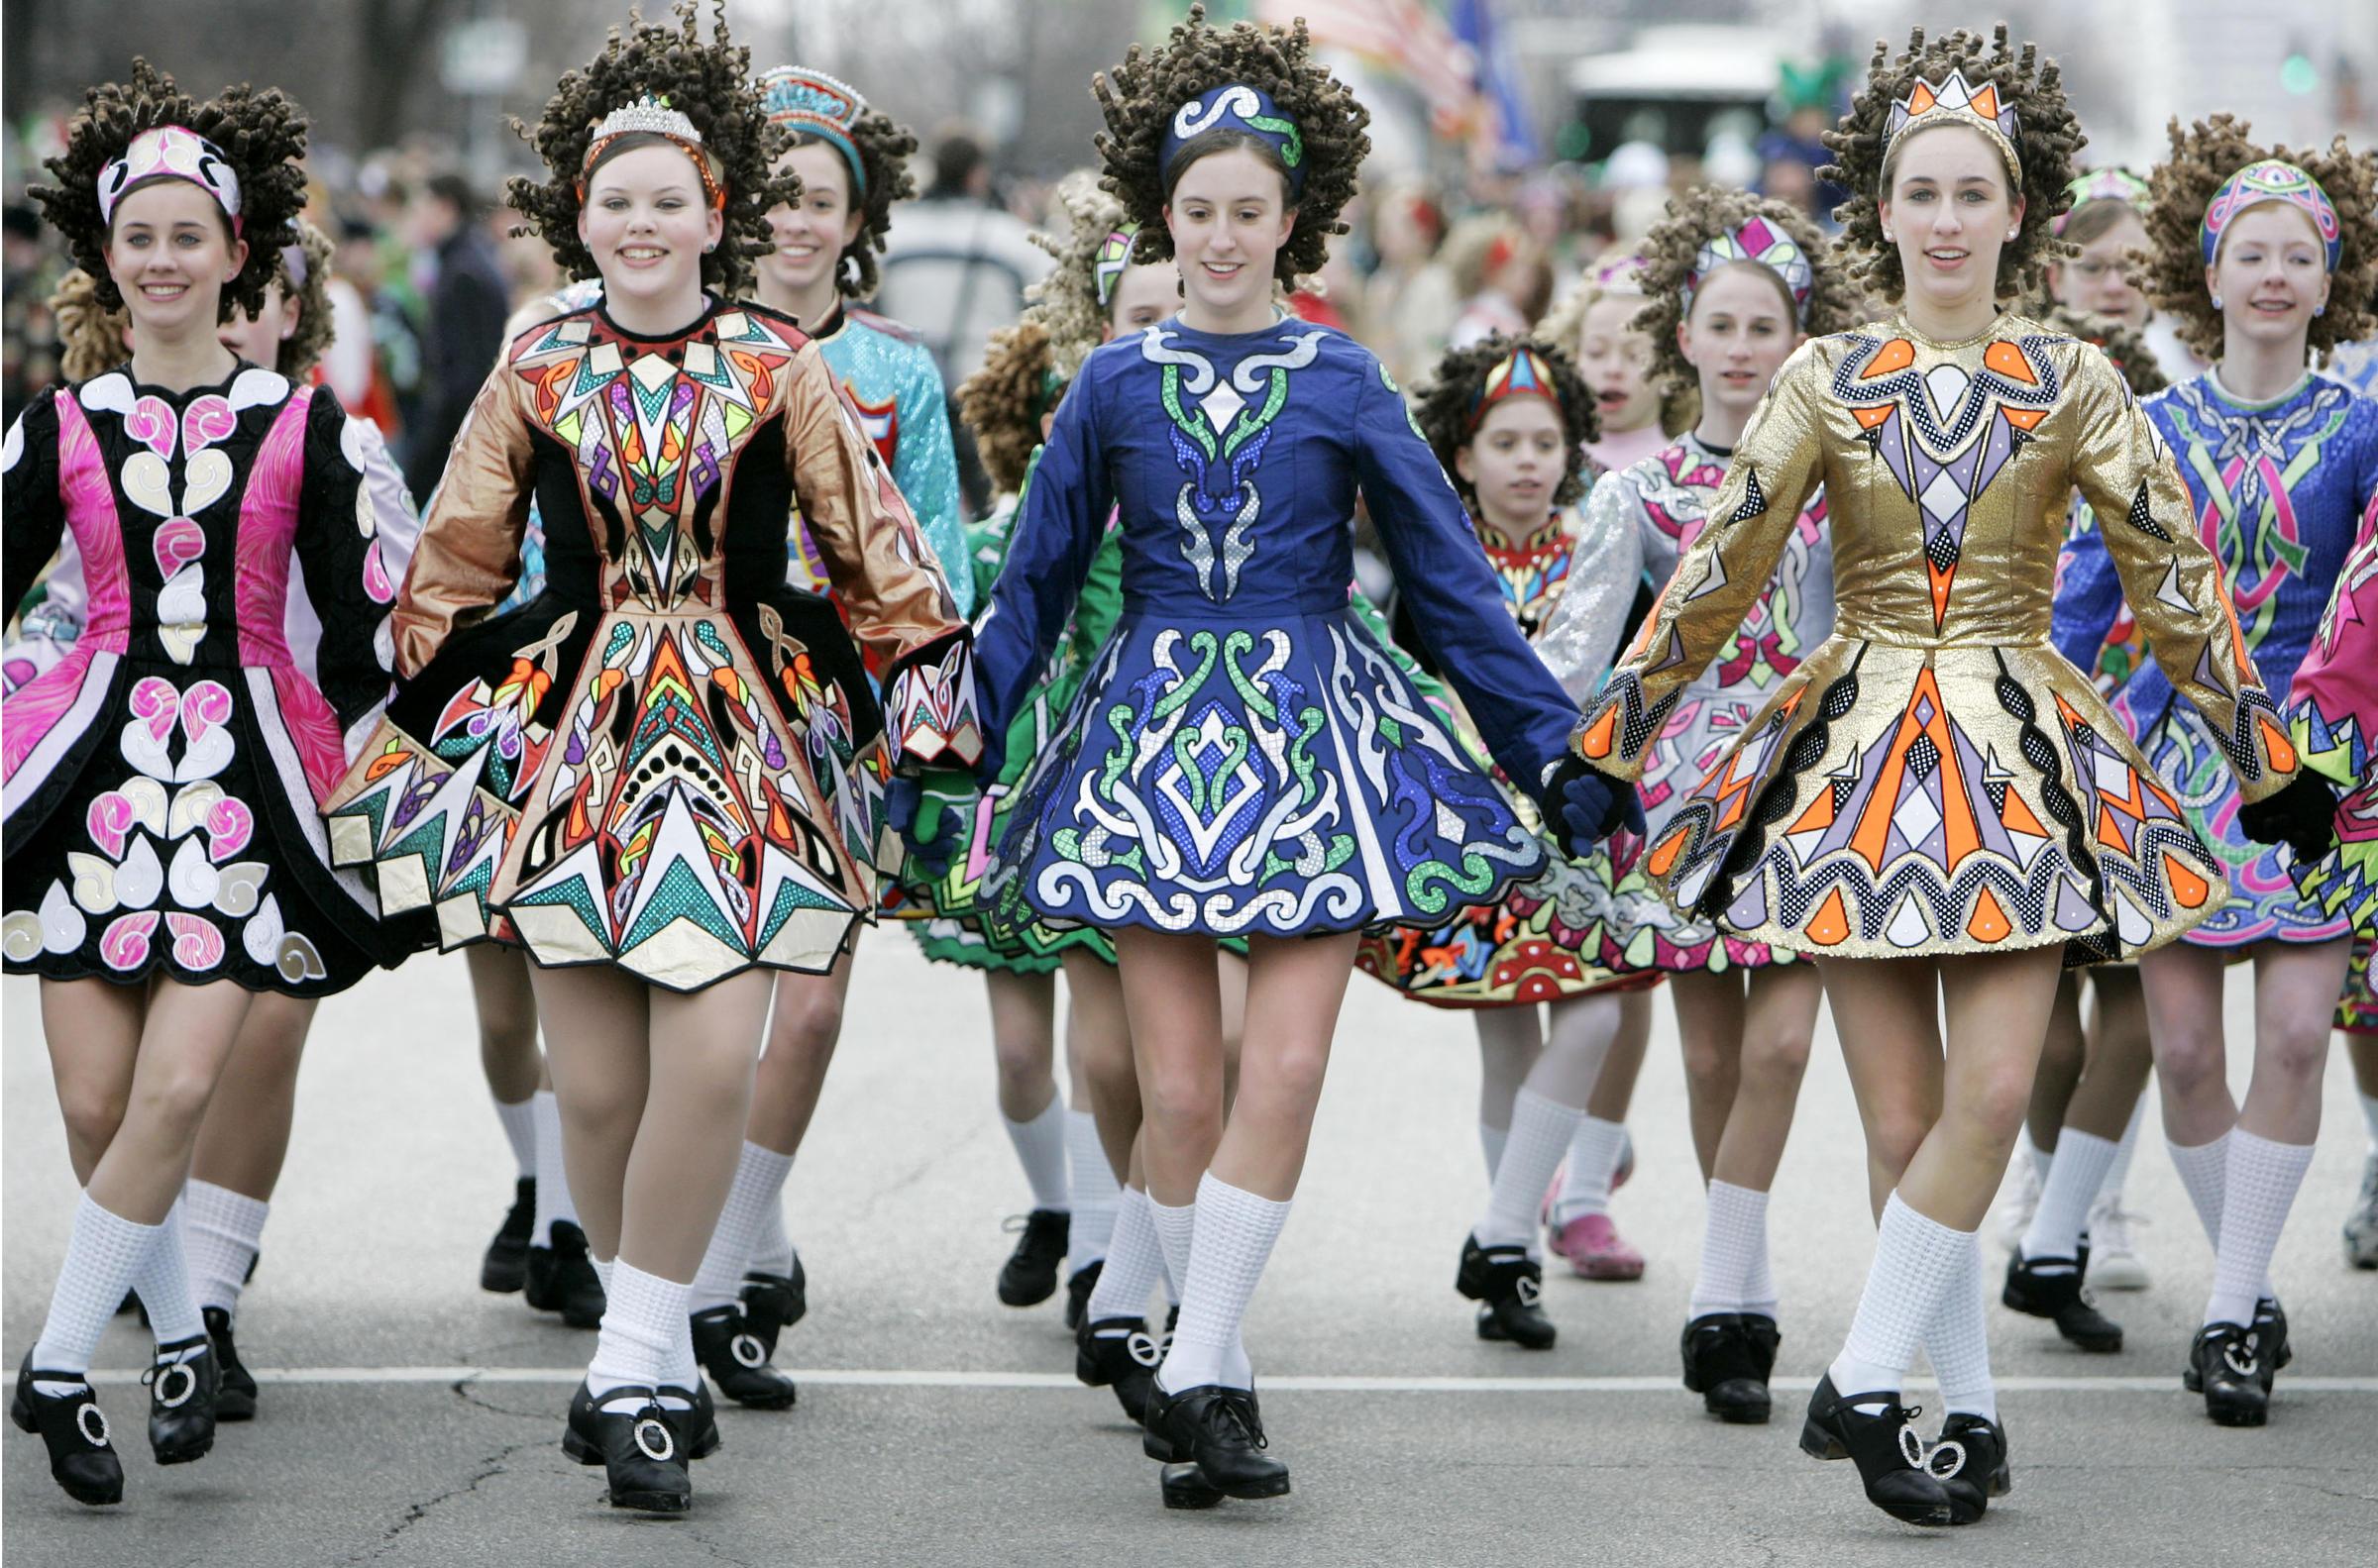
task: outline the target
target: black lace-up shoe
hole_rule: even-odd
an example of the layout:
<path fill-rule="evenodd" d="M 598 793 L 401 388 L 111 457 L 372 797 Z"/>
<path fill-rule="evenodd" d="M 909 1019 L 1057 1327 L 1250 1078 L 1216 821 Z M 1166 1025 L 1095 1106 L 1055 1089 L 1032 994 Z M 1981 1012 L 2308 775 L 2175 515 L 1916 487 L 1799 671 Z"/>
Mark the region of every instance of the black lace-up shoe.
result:
<path fill-rule="evenodd" d="M 534 1177 L 523 1177 L 516 1180 L 515 1200 L 484 1254 L 480 1282 L 482 1290 L 506 1295 L 520 1291 L 524 1286 L 528 1252 L 533 1230 L 536 1183 Z"/>
<path fill-rule="evenodd" d="M 1473 1235 L 1465 1237 L 1455 1284 L 1459 1295 L 1484 1304 L 1501 1337 L 1529 1349 L 1550 1349 L 1556 1342 L 1559 1330 L 1541 1307 L 1542 1265 L 1529 1257 L 1524 1244 L 1482 1247 Z M 1480 1315 L 1480 1338 L 1492 1337 L 1483 1330 L 1486 1318 Z"/>
<path fill-rule="evenodd" d="M 524 1300 L 531 1308 L 558 1312 L 569 1326 L 585 1329 L 597 1329 L 607 1302 L 581 1227 L 574 1222 L 556 1219 L 549 1226 L 550 1246 L 530 1246 L 527 1254 L 523 1287 Z"/>
<path fill-rule="evenodd" d="M 123 1495 L 123 1474 L 120 1458 L 112 1446 L 107 1420 L 84 1374 L 37 1371 L 30 1349 L 21 1368 L 10 1411 L 12 1422 L 26 1432 L 39 1434 L 45 1442 L 54 1479 L 76 1502 L 93 1507 L 120 1503 Z M 63 1393 L 45 1393 L 39 1385 L 63 1386 Z"/>
<path fill-rule="evenodd" d="M 2122 1327 L 2100 1311 L 2084 1286 L 2085 1262 L 2080 1259 L 2026 1259 L 2018 1249 L 2010 1255 L 2000 1302 L 2018 1312 L 2052 1320 L 2061 1336 L 2082 1350 L 2098 1353 L 2119 1353 L 2123 1343 Z"/>
<path fill-rule="evenodd" d="M 1768 1381 L 1774 1360 L 1774 1320 L 1760 1316 L 1770 1335 L 1764 1353 L 1747 1325 L 1744 1313 L 1706 1313 L 1686 1323 L 1680 1343 L 1684 1387 L 1703 1396 L 1705 1411 L 1730 1424 L 1766 1424 L 1772 1416 L 1772 1401 Z"/>
<path fill-rule="evenodd" d="M 1201 1511 L 1218 1507 L 1227 1495 L 1213 1484 L 1195 1463 L 1174 1463 L 1161 1466 L 1160 1483 L 1163 1507 L 1173 1510 Z"/>
<path fill-rule="evenodd" d="M 1058 1269 L 1068 1246 L 1070 1215 L 1065 1210 L 1035 1209 L 1027 1215 L 1009 1220 L 1009 1229 L 1020 1233 L 1016 1247 L 1000 1272 L 997 1289 L 1000 1302 L 1012 1307 L 1027 1307 L 1047 1301 L 1056 1291 Z"/>
<path fill-rule="evenodd" d="M 1222 1385 L 1200 1385 L 1169 1396 L 1159 1385 L 1151 1388 L 1142 1447 L 1149 1457 L 1168 1463 L 1193 1462 L 1213 1486 L 1228 1497 L 1252 1500 L 1286 1495 L 1291 1488 L 1287 1464 L 1269 1455 L 1257 1406 L 1250 1391 Z"/>
<path fill-rule="evenodd" d="M 209 1307 L 202 1309 L 202 1318 L 220 1369 L 221 1384 L 216 1403 L 217 1421 L 244 1421 L 254 1419 L 258 1412 L 258 1384 L 239 1358 L 231 1315 L 223 1307 Z"/>
<path fill-rule="evenodd" d="M 1086 1315 L 1088 1302 L 1103 1272 L 1103 1258 L 1073 1273 L 1066 1282 L 1067 1300 L 1064 1311 L 1065 1325 L 1069 1331 L 1078 1331 Z"/>
<path fill-rule="evenodd" d="M 2260 1426 L 2266 1424 L 2269 1395 L 2264 1376 L 2264 1351 L 2260 1331 L 2233 1323 L 2216 1323 L 2200 1330 L 2192 1346 L 2191 1360 L 2209 1416 L 2217 1423 L 2230 1426 Z"/>
<path fill-rule="evenodd" d="M 1876 1391 L 1845 1398 L 1837 1392 L 1828 1373 L 1812 1394 L 1799 1443 L 1803 1451 L 1820 1459 L 1854 1459 L 1870 1502 L 1898 1520 L 1920 1525 L 1948 1525 L 1953 1517 L 1949 1496 L 1941 1482 L 1925 1469 L 1926 1449 L 1911 1423 L 1921 1408 L 1902 1406 L 1895 1391 Z"/>

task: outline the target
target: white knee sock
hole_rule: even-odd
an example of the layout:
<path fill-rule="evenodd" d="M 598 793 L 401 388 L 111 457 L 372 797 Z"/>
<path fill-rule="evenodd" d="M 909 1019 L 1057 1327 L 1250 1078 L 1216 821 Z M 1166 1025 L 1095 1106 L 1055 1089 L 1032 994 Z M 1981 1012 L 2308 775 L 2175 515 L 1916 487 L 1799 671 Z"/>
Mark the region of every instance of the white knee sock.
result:
<path fill-rule="evenodd" d="M 1076 1273 L 1109 1255 L 1120 1189 L 1090 1111 L 1068 1109 L 1065 1113 L 1065 1137 L 1072 1208 L 1067 1249 L 1068 1268 Z"/>
<path fill-rule="evenodd" d="M 2356 1094 L 2365 1121 L 2365 1126 L 2373 1153 L 2378 1151 L 2378 1095 Z"/>
<path fill-rule="evenodd" d="M 1143 1317 L 1151 1290 L 1164 1270 L 1163 1250 L 1147 1194 L 1136 1188 L 1125 1188 L 1117 1203 L 1116 1215 L 1103 1270 L 1085 1310 L 1089 1320 Z"/>
<path fill-rule="evenodd" d="M 1894 1392 L 1900 1389 L 1905 1372 L 1949 1286 L 1964 1268 L 1965 1249 L 1975 1242 L 1975 1233 L 1954 1230 L 1912 1209 L 1893 1192 L 1888 1201 L 1878 1232 L 1877 1249 L 1845 1346 L 1829 1369 L 1837 1393 L 1846 1398 L 1869 1392 Z"/>
<path fill-rule="evenodd" d="M 669 1380 L 666 1373 L 675 1357 L 677 1337 L 687 1330 L 689 1286 L 666 1280 L 614 1259 L 606 1285 L 606 1306 L 587 1379 L 591 1393 L 597 1399 L 621 1387 L 650 1387 Z"/>
<path fill-rule="evenodd" d="M 80 1375 L 87 1371 L 93 1350 L 164 1226 L 139 1224 L 106 1210 L 85 1193 L 78 1199 L 68 1245 L 33 1359 L 34 1369 Z"/>
<path fill-rule="evenodd" d="M 748 1271 L 790 1277 L 794 1262 L 795 1250 L 785 1230 L 781 1193 L 779 1199 L 763 1215 L 747 1266 Z"/>
<path fill-rule="evenodd" d="M 690 1309 L 697 1312 L 735 1302 L 756 1240 L 769 1212 L 781 1212 L 780 1191 L 792 1164 L 792 1158 L 746 1140 L 741 1149 L 730 1191 L 691 1290 Z"/>
<path fill-rule="evenodd" d="M 1271 1201 L 1217 1180 L 1209 1171 L 1200 1181 L 1179 1324 L 1157 1380 L 1169 1393 L 1216 1383 L 1251 1388 L 1251 1369 L 1247 1368 L 1239 1332 L 1246 1307 L 1288 1214 L 1291 1202 Z"/>
<path fill-rule="evenodd" d="M 2024 1258 L 2032 1260 L 2076 1258 L 2079 1238 L 2119 1146 L 2115 1142 L 2067 1126 L 2062 1132 L 2030 1224 L 2019 1245 Z"/>
<path fill-rule="evenodd" d="M 257 1256 L 270 1204 L 229 1189 L 193 1179 L 186 1183 L 181 1201 L 183 1247 L 197 1305 L 236 1312 L 249 1269 Z"/>
<path fill-rule="evenodd" d="M 2027 1125 L 2020 1139 L 2022 1152 L 2029 1162 L 2034 1180 L 2043 1184 L 2047 1178 L 2054 1155 L 2052 1151 L 2044 1149 L 2035 1141 Z"/>
<path fill-rule="evenodd" d="M 1028 1120 L 1020 1122 L 1000 1116 L 1028 1182 L 1034 1209 L 1068 1210 L 1069 1202 L 1065 1153 L 1064 1107 L 1062 1095 L 1053 1094 L 1047 1107 Z"/>
<path fill-rule="evenodd" d="M 192 1289 L 184 1245 L 184 1205 L 177 1200 L 143 1259 L 132 1284 L 148 1313 L 156 1344 L 170 1344 L 204 1334 L 204 1326 Z"/>
<path fill-rule="evenodd" d="M 2167 1140 L 2170 1156 L 2209 1240 L 2217 1251 L 2228 1154 L 2228 1133 L 2202 1145 L 2186 1146 Z"/>
<path fill-rule="evenodd" d="M 2284 1224 L 2312 1158 L 2313 1146 L 2279 1143 L 2235 1127 L 2228 1135 L 2228 1154 L 2214 1286 L 2203 1322 L 2250 1324 L 2257 1297 L 2268 1292 L 2268 1268 Z"/>
<path fill-rule="evenodd" d="M 515 1157 L 517 1178 L 534 1178 L 537 1174 L 537 1136 L 534 1093 L 531 1097 L 515 1103 L 496 1099 L 492 1101 L 510 1148 Z"/>
<path fill-rule="evenodd" d="M 1515 1094 L 1509 1137 L 1498 1164 L 1485 1211 L 1473 1232 L 1482 1246 L 1523 1245 L 1535 1254 L 1541 1200 L 1564 1156 L 1572 1153 L 1572 1135 L 1585 1115 L 1580 1108 L 1566 1106 L 1524 1086 Z"/>
<path fill-rule="evenodd" d="M 1982 1257 L 1978 1236 L 1968 1239 L 1963 1262 L 1947 1284 L 1923 1338 L 1924 1350 L 1942 1390 L 1943 1413 L 1964 1412 L 1998 1420 L 1998 1410 L 1989 1359 Z M 2069 1129 L 2061 1136 L 2056 1158 L 2060 1166 L 2075 1135 Z"/>
<path fill-rule="evenodd" d="M 575 1224 L 580 1222 L 569 1189 L 563 1154 L 561 1126 L 557 1096 L 550 1090 L 539 1090 L 531 1098 L 535 1127 L 534 1154 L 537 1198 L 530 1245 L 550 1247 L 552 1222 L 563 1219 Z"/>
<path fill-rule="evenodd" d="M 590 1249 L 590 1264 L 597 1274 L 598 1282 L 604 1290 L 607 1299 L 615 1260 L 594 1257 Z"/>
<path fill-rule="evenodd" d="M 1155 1202 L 1151 1196 L 1148 1202 L 1149 1213 L 1157 1237 L 1169 1293 L 1176 1302 L 1186 1280 L 1194 1232 L 1195 1204 L 1172 1206 Z"/>
<path fill-rule="evenodd" d="M 1509 1129 L 1505 1127 L 1496 1127 L 1482 1121 L 1477 1126 L 1486 1169 L 1490 1185 L 1498 1172 L 1501 1160 L 1509 1138 Z"/>
<path fill-rule="evenodd" d="M 1625 1143 L 1624 1124 L 1586 1115 L 1577 1123 L 1568 1148 L 1564 1182 L 1551 1216 L 1556 1229 L 1582 1215 L 1607 1212 L 1612 1178 Z"/>
<path fill-rule="evenodd" d="M 2135 1104 L 2116 1147 L 2116 1152 L 2106 1173 L 2099 1195 L 2101 1199 L 2119 1203 L 2143 1123 L 2146 1099 L 2142 1093 Z"/>
<path fill-rule="evenodd" d="M 659 1380 L 661 1384 L 691 1391 L 697 1388 L 701 1375 L 692 1337 L 690 1316 L 682 1312 L 676 1321 L 676 1332 L 668 1354 L 660 1365 Z"/>
<path fill-rule="evenodd" d="M 1761 1311 L 1773 1317 L 1775 1309 L 1772 1277 L 1766 1267 L 1768 1194 L 1712 1180 L 1706 1193 L 1706 1211 L 1699 1265 L 1688 1304 L 1688 1319 L 1718 1312 Z M 1754 1272 L 1766 1278 L 1766 1296 L 1755 1303 L 1751 1295 Z"/>

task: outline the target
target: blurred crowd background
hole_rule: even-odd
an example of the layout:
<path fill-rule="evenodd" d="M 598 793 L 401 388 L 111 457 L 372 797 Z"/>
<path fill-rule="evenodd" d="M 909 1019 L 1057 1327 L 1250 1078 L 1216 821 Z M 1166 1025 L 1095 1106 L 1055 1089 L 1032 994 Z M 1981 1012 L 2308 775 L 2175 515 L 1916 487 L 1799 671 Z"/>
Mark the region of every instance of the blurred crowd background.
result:
<path fill-rule="evenodd" d="M 1449 341 L 1532 325 L 1584 266 L 1655 223 L 1669 194 L 1704 180 L 1752 187 L 1831 212 L 1818 135 L 1842 109 L 1876 39 L 2002 20 L 2060 60 L 2090 136 L 2086 165 L 2151 163 L 2168 119 L 2229 110 L 2280 142 L 2378 141 L 2378 0 L 1211 0 L 1210 15 L 1283 22 L 1300 15 L 1373 111 L 1373 159 L 1325 276 L 1294 307 L 1354 331 L 1402 377 L 1428 366 Z M 594 0 L 10 0 L 0 15 L 5 124 L 5 416 L 57 371 L 48 296 L 65 261 L 25 197 L 87 83 L 119 76 L 141 52 L 202 94 L 234 80 L 282 86 L 313 119 L 311 219 L 336 241 L 335 343 L 321 372 L 343 401 L 388 431 L 411 471 L 437 472 L 456 392 L 466 401 L 490 359 L 486 320 L 562 285 L 543 243 L 511 235 L 502 182 L 535 162 L 507 117 L 534 119 L 559 74 L 590 56 L 627 9 Z M 923 334 L 954 385 L 1047 262 L 1024 236 L 1043 223 L 1055 179 L 1091 159 L 1092 74 L 1179 19 L 1186 0 L 727 0 L 728 19 L 758 67 L 792 60 L 838 74 L 919 135 L 919 200 L 896 210 L 879 308 Z"/>

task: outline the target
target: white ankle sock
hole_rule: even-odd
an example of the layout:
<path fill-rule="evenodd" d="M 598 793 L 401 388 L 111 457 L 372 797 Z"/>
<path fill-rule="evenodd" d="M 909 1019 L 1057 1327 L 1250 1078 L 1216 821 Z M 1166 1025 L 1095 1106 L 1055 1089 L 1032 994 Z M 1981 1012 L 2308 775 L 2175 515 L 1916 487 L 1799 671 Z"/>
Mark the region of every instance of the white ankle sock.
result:
<path fill-rule="evenodd" d="M 2206 1325 L 2221 1322 L 2250 1324 L 2257 1297 L 2268 1292 L 2268 1269 L 2281 1232 L 2312 1158 L 2313 1146 L 2280 1143 L 2234 1127 L 2228 1135 L 2228 1154 L 2214 1286 L 2203 1320 Z"/>
<path fill-rule="evenodd" d="M 1773 1317 L 1776 1307 L 1772 1277 L 1766 1267 L 1768 1194 L 1713 1180 L 1707 1189 L 1705 1221 L 1699 1265 L 1688 1304 L 1688 1319 L 1716 1312 L 1761 1311 Z M 1754 1274 L 1765 1277 L 1765 1297 L 1754 1300 L 1751 1291 Z"/>
<path fill-rule="evenodd" d="M 1252 1386 L 1239 1332 L 1246 1308 L 1292 1203 L 1268 1200 L 1219 1181 L 1209 1171 L 1200 1181 L 1179 1324 L 1157 1380 L 1169 1393 L 1220 1382 L 1239 1387 Z"/>
<path fill-rule="evenodd" d="M 692 1391 L 697 1387 L 701 1376 L 692 1336 L 690 1315 L 682 1312 L 676 1321 L 677 1332 L 659 1371 L 660 1384 Z"/>
<path fill-rule="evenodd" d="M 1117 1317 L 1141 1317 L 1145 1314 L 1150 1291 L 1163 1272 L 1163 1253 L 1147 1194 L 1135 1188 L 1125 1188 L 1118 1201 L 1112 1234 L 1101 1275 L 1084 1311 L 1091 1321 Z"/>
<path fill-rule="evenodd" d="M 2051 1163 L 2030 1224 L 2021 1240 L 2020 1249 L 2025 1259 L 2075 1259 L 2080 1235 L 2119 1146 L 2115 1142 L 2066 1126 L 2060 1135 L 2058 1148 Z"/>
<path fill-rule="evenodd" d="M 1964 1266 L 1966 1247 L 1975 1241 L 1975 1233 L 1954 1230 L 1912 1209 L 1893 1192 L 1888 1200 L 1879 1229 L 1876 1252 L 1845 1346 L 1829 1369 L 1837 1393 L 1846 1398 L 1869 1392 L 1898 1391 L 1916 1348 L 1938 1308 L 1945 1291 Z"/>
<path fill-rule="evenodd" d="M 220 1186 L 192 1179 L 186 1183 L 181 1201 L 183 1248 L 197 1305 L 236 1312 L 249 1269 L 257 1257 L 270 1204 Z"/>
<path fill-rule="evenodd" d="M 1542 1198 L 1565 1155 L 1571 1154 L 1572 1135 L 1585 1115 L 1581 1109 L 1562 1104 L 1524 1086 L 1516 1093 L 1507 1142 L 1498 1163 L 1486 1209 L 1473 1232 L 1482 1246 L 1522 1245 L 1535 1254 Z"/>
<path fill-rule="evenodd" d="M 1578 1120 L 1569 1145 L 1562 1188 L 1553 1209 L 1552 1223 L 1557 1228 L 1584 1214 L 1607 1212 L 1613 1175 L 1625 1143 L 1624 1124 L 1587 1115 Z"/>
<path fill-rule="evenodd" d="M 1035 1209 L 1068 1210 L 1069 1202 L 1065 1153 L 1064 1108 L 1062 1096 L 1053 1094 L 1047 1107 L 1028 1120 L 1020 1122 L 1000 1116 L 1029 1185 Z"/>
<path fill-rule="evenodd" d="M 531 1097 L 516 1103 L 493 1099 L 493 1105 L 515 1160 L 517 1178 L 534 1178 L 537 1174 L 537 1135 L 534 1093 Z"/>
<path fill-rule="evenodd" d="M 2116 1147 L 2116 1153 L 2107 1171 L 2098 1197 L 2118 1203 L 2122 1194 L 2143 1123 L 2146 1099 L 2143 1093 L 2135 1104 Z"/>
<path fill-rule="evenodd" d="M 38 1370 L 76 1374 L 86 1373 L 93 1350 L 164 1226 L 137 1224 L 102 1207 L 85 1193 L 78 1201 L 66 1252 L 53 1295 L 50 1310 L 34 1352 L 33 1367 Z"/>
<path fill-rule="evenodd" d="M 687 1331 L 689 1286 L 666 1280 L 615 1259 L 605 1284 L 607 1298 L 594 1354 L 587 1375 L 588 1387 L 597 1401 L 616 1388 L 650 1387 L 669 1380 L 667 1373 L 675 1357 L 678 1335 Z"/>
<path fill-rule="evenodd" d="M 728 1195 L 691 1290 L 690 1309 L 698 1312 L 735 1301 L 758 1234 L 769 1212 L 781 1211 L 780 1193 L 793 1159 L 746 1140 L 742 1144 L 735 1173 Z"/>
<path fill-rule="evenodd" d="M 2027 1125 L 2020 1139 L 2022 1151 L 2029 1162 L 2034 1179 L 2043 1185 L 2047 1178 L 2053 1158 L 2053 1152 L 2039 1147 Z"/>
<path fill-rule="evenodd" d="M 1067 1252 L 1067 1269 L 1076 1273 L 1107 1256 L 1116 1219 L 1120 1187 L 1099 1136 L 1094 1116 L 1086 1110 L 1068 1109 L 1065 1113 L 1065 1134 L 1071 1205 Z"/>
<path fill-rule="evenodd" d="M 1505 1127 L 1496 1127 L 1482 1121 L 1478 1125 L 1478 1132 L 1485 1163 L 1487 1176 L 1491 1185 L 1498 1171 L 1509 1137 L 1509 1129 Z"/>
<path fill-rule="evenodd" d="M 1968 1236 L 1963 1262 L 1947 1283 L 1923 1338 L 1924 1350 L 1942 1390 L 1943 1413 L 1964 1412 L 1995 1420 L 1999 1417 L 1994 1383 L 1990 1369 L 1982 1256 L 1978 1237 Z M 2075 1134 L 2068 1129 L 2060 1139 L 2057 1162 L 2063 1162 Z"/>
<path fill-rule="evenodd" d="M 560 1115 L 557 1097 L 552 1090 L 538 1090 L 531 1098 L 535 1130 L 534 1152 L 536 1184 L 535 1211 L 530 1245 L 545 1247 L 551 1246 L 551 1224 L 558 1220 L 580 1223 L 569 1189 L 563 1153 Z"/>
<path fill-rule="evenodd" d="M 133 1286 L 149 1315 L 151 1330 L 157 1345 L 170 1344 L 204 1334 L 204 1326 L 191 1286 L 184 1246 L 184 1206 L 177 1199 L 134 1276 Z"/>

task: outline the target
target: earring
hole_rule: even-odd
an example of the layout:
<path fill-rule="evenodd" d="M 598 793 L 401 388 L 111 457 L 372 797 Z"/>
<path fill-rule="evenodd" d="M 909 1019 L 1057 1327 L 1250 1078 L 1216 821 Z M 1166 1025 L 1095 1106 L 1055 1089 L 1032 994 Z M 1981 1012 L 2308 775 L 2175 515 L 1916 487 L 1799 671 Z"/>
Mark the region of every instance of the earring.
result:
<path fill-rule="evenodd" d="M 2005 237 L 2007 243 L 2012 243 L 2018 240 L 2020 231 L 2018 230 L 2009 230 Z"/>
<path fill-rule="evenodd" d="M 1895 235 L 1888 230 L 1883 233 L 1883 238 L 1887 244 L 1895 244 Z"/>
<path fill-rule="evenodd" d="M 2312 313 L 2315 318 L 2324 316 L 2325 306 L 2324 302 L 2317 305 Z"/>
<path fill-rule="evenodd" d="M 2222 309 L 2222 299 L 2219 294 L 2216 293 L 2211 296 L 2211 301 L 2212 307 L 2217 311 Z"/>

